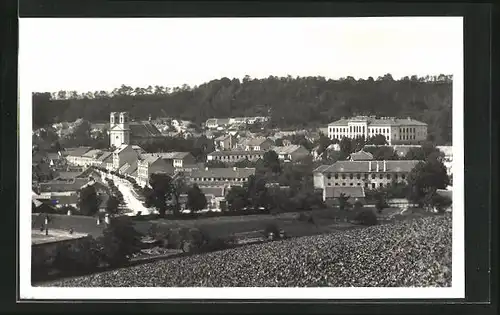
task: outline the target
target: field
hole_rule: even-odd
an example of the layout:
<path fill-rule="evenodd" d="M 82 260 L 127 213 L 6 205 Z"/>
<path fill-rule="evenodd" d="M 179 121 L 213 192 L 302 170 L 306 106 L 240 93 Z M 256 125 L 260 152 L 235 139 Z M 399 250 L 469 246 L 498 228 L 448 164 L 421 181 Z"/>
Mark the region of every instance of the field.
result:
<path fill-rule="evenodd" d="M 442 287 L 451 285 L 451 215 L 419 218 L 371 227 L 313 236 L 300 237 L 287 240 L 247 246 L 221 251 L 155 262 L 76 278 L 45 283 L 41 286 L 89 287 L 147 287 L 192 286 L 215 287 L 227 286 L 252 287 L 321 287 L 325 286 L 336 287 L 378 287 Z"/>

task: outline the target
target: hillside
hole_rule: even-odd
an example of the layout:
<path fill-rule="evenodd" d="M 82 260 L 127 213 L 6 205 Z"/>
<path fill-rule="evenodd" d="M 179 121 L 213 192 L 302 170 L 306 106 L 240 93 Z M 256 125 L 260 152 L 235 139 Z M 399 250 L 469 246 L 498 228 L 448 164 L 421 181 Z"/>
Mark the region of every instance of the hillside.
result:
<path fill-rule="evenodd" d="M 157 262 L 71 279 L 62 280 L 44 284 L 43 286 L 87 287 L 139 287 L 192 286 L 215 287 L 229 286 L 250 287 L 292 287 L 296 286 L 367 287 L 451 286 L 451 216 L 444 216 L 421 218 L 403 222 L 316 236 L 304 237 L 282 241 L 242 247 L 228 250 Z"/>
<path fill-rule="evenodd" d="M 72 121 L 81 118 L 91 121 L 108 121 L 110 111 L 129 111 L 132 117 L 145 120 L 150 114 L 153 118 L 169 116 L 201 123 L 212 117 L 249 116 L 270 114 L 272 126 L 281 127 L 291 127 L 320 126 L 345 116 L 356 114 L 405 117 L 410 116 L 429 124 L 429 134 L 433 136 L 438 144 L 451 143 L 451 115 L 452 85 L 451 76 L 443 76 L 428 78 L 408 77 L 395 81 L 390 74 L 376 79 L 358 80 L 351 78 L 336 80 L 327 80 L 321 77 L 269 77 L 265 79 L 253 79 L 246 77 L 242 80 L 225 78 L 214 80 L 196 87 L 185 86 L 171 89 L 158 86 L 145 88 L 136 88 L 124 85 L 112 91 L 99 91 L 86 93 L 46 91 L 33 94 L 34 118 L 35 127 L 59 121 Z"/>

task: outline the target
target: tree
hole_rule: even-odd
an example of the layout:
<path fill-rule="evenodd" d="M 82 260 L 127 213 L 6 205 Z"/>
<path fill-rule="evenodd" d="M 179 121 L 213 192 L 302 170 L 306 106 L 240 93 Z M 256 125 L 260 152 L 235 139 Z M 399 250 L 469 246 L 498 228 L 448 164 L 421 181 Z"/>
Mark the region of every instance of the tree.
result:
<path fill-rule="evenodd" d="M 207 201 L 205 196 L 204 194 L 198 186 L 198 185 L 194 184 L 188 191 L 187 196 L 187 208 L 191 210 L 193 212 L 197 212 L 200 210 L 205 209 L 207 205 Z"/>
<path fill-rule="evenodd" d="M 228 166 L 225 163 L 219 160 L 210 160 L 206 162 L 205 163 L 205 167 L 212 168 L 225 168 Z"/>
<path fill-rule="evenodd" d="M 393 147 L 387 146 L 378 146 L 374 147 L 365 147 L 364 149 L 366 152 L 370 152 L 373 156 L 374 161 L 375 160 L 398 160 L 399 158 L 396 152 Z"/>
<path fill-rule="evenodd" d="M 164 173 L 153 173 L 150 177 L 149 183 L 152 188 L 150 192 L 146 197 L 146 205 L 155 207 L 158 210 L 160 217 L 164 217 L 166 212 L 167 206 L 167 201 L 172 193 L 172 178 L 168 175 Z M 178 215 L 178 212 L 173 214 Z"/>
<path fill-rule="evenodd" d="M 450 181 L 449 177 L 448 177 L 446 168 L 441 161 L 431 159 L 424 162 L 419 162 L 408 175 L 408 182 L 409 190 L 407 196 L 410 201 L 417 203 L 421 206 L 425 205 L 425 199 L 433 194 L 438 189 L 444 189 L 449 185 Z"/>
<path fill-rule="evenodd" d="M 347 209 L 349 205 L 348 201 L 350 197 L 351 196 L 346 196 L 346 194 L 345 193 L 341 193 L 338 198 L 339 210 L 343 211 Z"/>
<path fill-rule="evenodd" d="M 109 195 L 106 205 L 106 212 L 110 215 L 116 215 L 118 212 L 118 208 L 120 204 L 120 201 L 116 196 L 112 195 L 110 197 Z"/>
<path fill-rule="evenodd" d="M 245 183 L 244 187 L 247 191 L 247 199 L 250 205 L 255 209 L 262 208 L 269 209 L 272 200 L 271 199 L 268 190 L 266 186 L 266 179 L 252 175 L 249 178 L 247 183 Z"/>
<path fill-rule="evenodd" d="M 380 134 L 377 134 L 373 136 L 368 138 L 366 142 L 366 144 L 371 145 L 377 145 L 381 146 L 389 144 L 388 143 L 385 137 L 386 136 L 384 136 Z"/>
<path fill-rule="evenodd" d="M 186 177 L 182 174 L 178 173 L 172 181 L 172 195 L 175 202 L 174 209 L 174 213 L 176 216 L 180 214 L 180 195 L 188 191 L 188 187 Z"/>
<path fill-rule="evenodd" d="M 354 150 L 351 139 L 344 137 L 340 142 L 340 150 L 342 154 L 342 158 L 346 158 L 347 157 L 352 153 L 354 152 Z"/>
<path fill-rule="evenodd" d="M 238 186 L 233 186 L 229 191 L 226 197 L 227 202 L 229 207 L 229 210 L 234 211 L 239 211 L 246 207 L 247 207 L 248 203 L 247 195 L 247 191 L 245 188 Z"/>
<path fill-rule="evenodd" d="M 375 194 L 375 208 L 377 209 L 378 213 L 381 213 L 383 209 L 387 207 L 388 206 L 387 204 L 386 197 L 385 193 L 381 191 L 377 191 Z"/>
<path fill-rule="evenodd" d="M 423 161 L 431 159 L 432 160 L 440 160 L 444 157 L 444 153 L 443 153 L 438 149 L 436 147 L 432 142 L 426 141 L 420 147 L 410 148 L 410 149 L 405 156 L 405 160 L 419 160 Z"/>
<path fill-rule="evenodd" d="M 278 155 L 275 151 L 272 150 L 265 152 L 263 156 L 263 165 L 274 173 L 277 174 L 281 172 L 281 167 Z"/>
<path fill-rule="evenodd" d="M 94 186 L 92 184 L 81 189 L 79 194 L 78 203 L 78 207 L 80 211 L 83 215 L 90 216 L 95 215 L 98 211 L 99 206 L 100 202 L 100 199 Z"/>
<path fill-rule="evenodd" d="M 142 234 L 135 230 L 130 219 L 121 218 L 112 220 L 110 222 L 104 230 L 102 235 L 98 240 L 98 241 L 102 247 L 102 257 L 110 266 L 118 266 L 122 265 L 134 254 L 140 251 L 142 246 L 141 241 Z"/>

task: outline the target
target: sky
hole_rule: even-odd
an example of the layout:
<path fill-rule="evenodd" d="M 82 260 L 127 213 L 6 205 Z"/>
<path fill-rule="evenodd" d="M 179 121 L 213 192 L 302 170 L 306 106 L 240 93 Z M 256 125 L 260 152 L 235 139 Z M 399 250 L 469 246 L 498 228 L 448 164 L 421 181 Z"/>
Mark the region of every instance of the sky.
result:
<path fill-rule="evenodd" d="M 61 90 L 75 90 L 81 92 L 101 90 L 110 91 L 124 84 L 132 87 L 198 85 L 221 77 L 242 78 L 247 75 L 253 78 L 264 78 L 270 76 L 321 76 L 333 79 L 350 76 L 357 78 L 378 77 L 390 72 L 396 80 L 404 76 L 452 74 L 457 68 L 462 52 L 462 18 L 451 17 L 394 18 L 243 18 L 105 19 L 20 18 L 19 66 L 30 78 L 20 78 L 22 83 L 29 79 L 29 87 L 34 92 L 55 92 Z"/>

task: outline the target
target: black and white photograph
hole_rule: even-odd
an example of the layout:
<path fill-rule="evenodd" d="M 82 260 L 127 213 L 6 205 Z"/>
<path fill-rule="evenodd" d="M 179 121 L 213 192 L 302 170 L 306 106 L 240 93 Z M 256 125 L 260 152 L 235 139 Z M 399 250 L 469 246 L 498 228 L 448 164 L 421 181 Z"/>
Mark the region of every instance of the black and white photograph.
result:
<path fill-rule="evenodd" d="M 22 298 L 61 299 L 217 299 L 308 298 L 312 299 L 397 298 L 465 298 L 464 237 L 463 19 L 459 17 L 360 17 L 354 18 L 27 18 L 19 19 L 20 153 L 20 291 Z"/>

